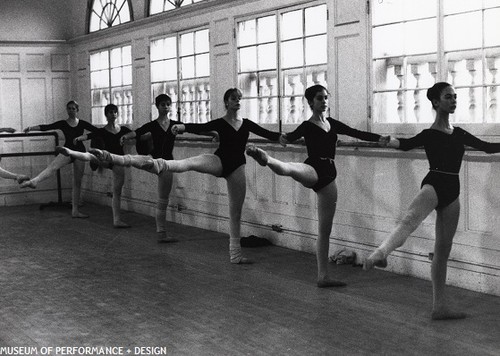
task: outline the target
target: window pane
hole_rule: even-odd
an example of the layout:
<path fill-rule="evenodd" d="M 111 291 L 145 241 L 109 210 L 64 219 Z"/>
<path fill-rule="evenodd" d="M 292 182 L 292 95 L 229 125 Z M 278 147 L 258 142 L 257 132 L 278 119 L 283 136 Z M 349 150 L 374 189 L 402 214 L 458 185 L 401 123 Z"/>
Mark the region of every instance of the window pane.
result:
<path fill-rule="evenodd" d="M 394 24 L 385 26 L 377 27 L 373 29 L 372 37 L 373 57 L 377 58 L 395 56 L 399 56 L 404 54 L 404 31 L 403 24 Z"/>
<path fill-rule="evenodd" d="M 276 16 L 268 16 L 266 17 L 260 18 L 256 21 L 258 21 L 258 43 L 272 42 L 276 41 Z"/>
<path fill-rule="evenodd" d="M 239 51 L 240 72 L 244 72 L 257 70 L 257 60 L 256 47 L 250 47 L 246 48 L 241 48 Z"/>
<path fill-rule="evenodd" d="M 208 76 L 210 75 L 209 56 L 208 54 L 202 54 L 204 55 L 200 55 L 196 56 L 196 76 L 199 77 L 203 77 Z"/>
<path fill-rule="evenodd" d="M 122 71 L 123 75 L 122 82 L 123 80 L 123 85 L 132 85 L 132 66 L 130 65 L 126 65 L 128 66 L 124 66 Z"/>
<path fill-rule="evenodd" d="M 483 72 L 482 68 L 481 51 L 467 51 L 456 53 L 451 53 L 447 55 L 447 79 L 453 86 L 470 86 L 478 84 L 482 84 Z"/>
<path fill-rule="evenodd" d="M 257 43 L 256 42 L 256 19 L 252 20 L 241 22 L 238 23 L 238 45 L 241 46 L 249 45 Z"/>
<path fill-rule="evenodd" d="M 294 38 L 303 37 L 303 27 L 302 10 L 294 11 L 282 14 L 281 38 L 284 40 Z"/>
<path fill-rule="evenodd" d="M 196 53 L 204 52 L 208 52 L 209 50 L 209 31 L 207 30 L 202 30 L 204 31 L 199 31 L 195 32 L 196 49 Z"/>
<path fill-rule="evenodd" d="M 94 88 L 105 88 L 109 86 L 109 72 L 106 70 L 102 70 L 104 71 L 99 71 L 91 72 L 91 87 Z"/>
<path fill-rule="evenodd" d="M 473 12 L 464 14 L 448 16 L 444 18 L 444 43 L 445 51 L 450 51 L 464 49 L 480 48 L 482 44 L 482 29 L 481 12 Z"/>
<path fill-rule="evenodd" d="M 437 28 L 436 19 L 429 19 L 427 20 L 414 21 L 406 23 L 405 30 L 405 37 L 404 42 L 406 47 L 405 54 L 419 54 L 437 52 Z"/>
<path fill-rule="evenodd" d="M 258 76 L 257 73 L 253 72 L 254 73 L 248 73 L 240 74 L 238 77 L 238 87 L 242 92 L 243 97 L 254 97 L 258 95 L 258 79 L 257 81 Z"/>
<path fill-rule="evenodd" d="M 445 15 L 474 10 L 478 10 L 482 8 L 482 1 L 460 0 L 444 0 L 443 5 L 443 10 Z"/>
<path fill-rule="evenodd" d="M 122 53 L 121 48 L 115 48 L 110 51 L 111 68 L 115 68 L 119 66 L 122 65 Z"/>
<path fill-rule="evenodd" d="M 326 15 L 327 11 L 326 9 L 326 5 L 320 5 L 322 6 L 317 6 L 305 9 L 305 35 L 308 36 L 316 34 L 322 34 L 327 32 L 327 20 Z"/>
<path fill-rule="evenodd" d="M 181 78 L 184 79 L 189 78 L 193 78 L 195 75 L 194 56 L 189 56 L 191 57 L 187 57 L 181 58 Z"/>
<path fill-rule="evenodd" d="M 373 26 L 395 22 L 403 20 L 403 13 L 404 3 L 402 0 L 384 1 L 379 1 L 375 0 L 371 2 L 372 18 L 372 22 Z"/>
<path fill-rule="evenodd" d="M 164 0 L 150 0 L 149 7 L 150 5 L 149 11 L 150 9 L 150 15 L 161 13 L 163 10 L 163 4 Z"/>
<path fill-rule="evenodd" d="M 258 69 L 260 70 L 275 69 L 276 67 L 277 56 L 276 51 L 276 44 L 272 43 L 273 44 L 262 45 L 258 46 Z"/>
<path fill-rule="evenodd" d="M 302 40 L 292 40 L 294 41 L 282 42 L 282 60 L 283 68 L 287 68 L 301 66 L 304 64 L 303 51 L 303 44 Z"/>
<path fill-rule="evenodd" d="M 122 84 L 122 68 L 120 67 L 118 68 L 113 68 L 111 71 L 111 85 L 112 87 L 121 86 Z"/>
<path fill-rule="evenodd" d="M 128 65 L 132 64 L 131 46 L 124 46 L 126 47 L 122 47 L 122 65 Z"/>
<path fill-rule="evenodd" d="M 485 36 L 484 40 L 484 44 L 486 47 L 495 46 L 500 46 L 500 8 L 495 8 L 497 9 L 486 10 L 484 16 L 484 36 Z"/>
<path fill-rule="evenodd" d="M 194 54 L 194 35 L 191 31 L 190 33 L 187 33 L 180 36 L 181 50 L 181 54 L 179 55 L 184 56 Z"/>
<path fill-rule="evenodd" d="M 493 7 L 500 6 L 500 0 L 483 0 L 484 4 L 484 8 L 488 8 Z"/>
<path fill-rule="evenodd" d="M 305 64 L 308 65 L 321 64 L 327 62 L 327 45 L 326 34 L 321 36 L 317 36 L 309 38 L 306 38 L 305 43 L 305 57 L 306 55 Z"/>

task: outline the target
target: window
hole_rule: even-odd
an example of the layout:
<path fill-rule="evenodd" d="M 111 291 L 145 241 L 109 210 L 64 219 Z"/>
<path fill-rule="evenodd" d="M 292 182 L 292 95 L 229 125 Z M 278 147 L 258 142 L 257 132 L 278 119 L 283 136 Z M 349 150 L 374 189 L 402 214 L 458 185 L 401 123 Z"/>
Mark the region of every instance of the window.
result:
<path fill-rule="evenodd" d="M 209 50 L 209 29 L 201 29 L 196 31 L 183 33 L 151 41 L 151 72 L 152 94 L 152 113 L 155 114 L 154 98 L 158 95 L 164 93 L 170 96 L 172 100 L 172 112 L 176 112 L 180 121 L 187 123 L 202 123 L 210 120 L 210 73 Z"/>
<path fill-rule="evenodd" d="M 372 50 L 373 116 L 375 122 L 386 123 L 409 123 L 432 122 L 434 118 L 430 102 L 426 98 L 426 89 L 438 81 L 446 81 L 455 86 L 458 98 L 458 104 L 453 121 L 463 123 L 500 122 L 500 116 L 496 105 L 498 84 L 497 74 L 500 64 L 500 0 L 372 0 Z"/>
<path fill-rule="evenodd" d="M 160 13 L 178 8 L 188 5 L 200 2 L 206 0 L 150 0 L 150 9 L 149 14 L 151 15 Z"/>
<path fill-rule="evenodd" d="M 320 83 L 326 87 L 327 59 L 327 12 L 326 5 L 319 5 L 305 8 L 280 10 L 271 14 L 238 22 L 237 27 L 238 75 L 239 88 L 243 91 L 242 109 L 244 116 L 262 124 L 276 124 L 280 122 L 284 124 L 296 124 L 307 118 L 310 114 L 308 105 L 303 96 L 305 89 L 309 86 Z"/>
<path fill-rule="evenodd" d="M 118 106 L 118 123 L 123 124 L 131 124 L 133 116 L 132 79 L 132 71 L 131 46 L 120 47 L 91 54 L 90 59 L 91 92 L 92 120 L 92 124 L 103 124 L 107 123 L 104 113 L 104 107 L 109 104 L 114 104 Z"/>
<path fill-rule="evenodd" d="M 131 21 L 131 9 L 128 0 L 92 0 L 91 12 L 89 18 L 89 32 L 93 32 L 127 22 Z"/>

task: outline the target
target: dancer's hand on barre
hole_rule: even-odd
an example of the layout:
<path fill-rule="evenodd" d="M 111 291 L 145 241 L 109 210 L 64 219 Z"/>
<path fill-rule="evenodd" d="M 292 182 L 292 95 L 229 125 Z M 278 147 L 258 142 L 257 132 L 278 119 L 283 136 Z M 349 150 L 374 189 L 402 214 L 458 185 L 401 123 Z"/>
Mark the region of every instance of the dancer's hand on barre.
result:
<path fill-rule="evenodd" d="M 75 146 L 78 142 L 88 140 L 88 138 L 87 134 L 82 134 L 84 135 L 79 136 L 75 138 L 74 137 L 73 144 L 75 144 Z"/>
<path fill-rule="evenodd" d="M 0 128 L 0 132 L 14 133 L 16 130 L 14 128 L 10 128 L 6 127 L 8 128 Z"/>
<path fill-rule="evenodd" d="M 287 135 L 284 133 L 280 135 L 279 139 L 279 143 L 284 147 L 286 147 L 287 144 L 290 143 L 287 139 Z"/>

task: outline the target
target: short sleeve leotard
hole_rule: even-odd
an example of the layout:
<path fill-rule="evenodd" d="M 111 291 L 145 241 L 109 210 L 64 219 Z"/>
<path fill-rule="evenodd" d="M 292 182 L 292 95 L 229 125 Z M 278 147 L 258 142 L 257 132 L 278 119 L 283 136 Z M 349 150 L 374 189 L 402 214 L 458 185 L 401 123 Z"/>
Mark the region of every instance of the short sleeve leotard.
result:
<path fill-rule="evenodd" d="M 185 124 L 185 131 L 191 133 L 199 134 L 204 132 L 215 131 L 219 134 L 219 148 L 213 153 L 220 158 L 223 169 L 221 176 L 226 178 L 239 167 L 246 163 L 245 153 L 245 149 L 249 136 L 250 132 L 273 141 L 278 141 L 280 134 L 277 132 L 273 132 L 265 129 L 248 119 L 243 119 L 243 122 L 239 130 L 235 130 L 225 119 L 219 118 L 203 124 Z"/>
<path fill-rule="evenodd" d="M 173 151 L 175 140 L 175 135 L 172 134 L 171 129 L 172 126 L 181 123 L 178 121 L 170 120 L 169 128 L 165 131 L 158 122 L 159 121 L 155 120 L 145 124 L 139 128 L 135 130 L 137 140 L 139 140 L 141 136 L 149 132 L 152 136 L 153 146 L 153 150 L 151 154 L 153 158 L 162 158 L 166 160 L 173 160 Z"/>
<path fill-rule="evenodd" d="M 59 130 L 63 132 L 65 138 L 65 142 L 64 147 L 76 151 L 82 152 L 86 152 L 84 144 L 80 141 L 75 144 L 74 145 L 73 140 L 77 137 L 82 136 L 85 130 L 92 132 L 96 131 L 99 129 L 86 121 L 79 119 L 78 124 L 74 127 L 70 126 L 66 120 L 57 121 L 51 124 L 43 125 L 39 125 L 40 131 Z"/>
<path fill-rule="evenodd" d="M 420 147 L 424 147 L 428 161 L 431 169 L 422 182 L 421 187 L 427 184 L 433 186 L 436 192 L 438 199 L 438 203 L 437 208 L 446 207 L 458 198 L 460 190 L 459 173 L 466 145 L 490 154 L 500 152 L 500 143 L 489 143 L 481 140 L 459 127 L 455 127 L 452 133 L 448 134 L 442 131 L 434 129 L 427 129 L 412 138 L 404 139 L 399 139 L 400 144 L 399 149 L 405 151 Z"/>
<path fill-rule="evenodd" d="M 123 147 L 120 142 L 120 138 L 131 131 L 128 127 L 121 126 L 119 133 L 113 133 L 109 131 L 104 127 L 98 129 L 98 130 L 91 133 L 88 136 L 89 139 L 93 139 L 101 141 L 100 147 L 96 148 L 101 148 L 106 150 L 113 154 L 120 155 L 124 155 Z"/>
<path fill-rule="evenodd" d="M 331 126 L 330 131 L 327 132 L 317 125 L 309 121 L 304 121 L 292 132 L 287 134 L 286 137 L 289 142 L 293 142 L 301 137 L 304 137 L 307 149 L 308 157 L 304 163 L 313 167 L 318 175 L 318 181 L 311 188 L 316 192 L 320 190 L 335 180 L 337 173 L 334 161 L 338 134 L 346 135 L 367 141 L 379 141 L 380 135 L 354 129 L 339 121 L 329 117 L 327 120 Z"/>

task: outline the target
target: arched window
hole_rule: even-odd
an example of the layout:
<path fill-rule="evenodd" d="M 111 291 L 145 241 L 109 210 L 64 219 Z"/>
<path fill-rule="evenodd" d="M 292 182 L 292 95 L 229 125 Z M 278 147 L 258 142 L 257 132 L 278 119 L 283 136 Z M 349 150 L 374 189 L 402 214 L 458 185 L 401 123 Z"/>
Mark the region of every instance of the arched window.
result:
<path fill-rule="evenodd" d="M 207 0 L 150 0 L 149 15 L 157 14 L 160 13 L 178 8 L 203 1 Z"/>
<path fill-rule="evenodd" d="M 91 5 L 89 8 L 89 32 L 93 32 L 117 25 L 131 21 L 132 17 L 131 7 L 128 0 L 90 0 Z"/>

